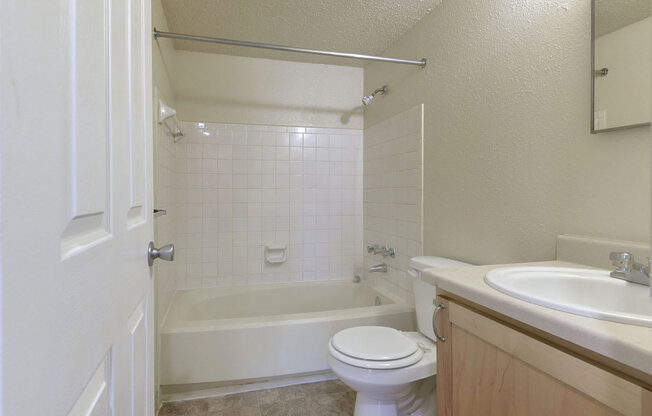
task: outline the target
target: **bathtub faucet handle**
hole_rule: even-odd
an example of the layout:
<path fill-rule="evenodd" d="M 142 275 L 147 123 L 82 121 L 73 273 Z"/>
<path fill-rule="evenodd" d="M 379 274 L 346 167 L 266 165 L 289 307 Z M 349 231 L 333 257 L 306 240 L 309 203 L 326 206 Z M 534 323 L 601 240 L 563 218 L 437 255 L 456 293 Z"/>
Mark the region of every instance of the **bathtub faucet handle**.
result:
<path fill-rule="evenodd" d="M 379 254 L 383 256 L 384 257 L 391 256 L 393 259 L 395 256 L 395 250 L 392 248 L 386 245 L 385 246 L 381 246 L 378 244 L 373 244 L 375 245 L 368 244 L 366 248 L 368 253 L 371 253 L 375 255 Z"/>

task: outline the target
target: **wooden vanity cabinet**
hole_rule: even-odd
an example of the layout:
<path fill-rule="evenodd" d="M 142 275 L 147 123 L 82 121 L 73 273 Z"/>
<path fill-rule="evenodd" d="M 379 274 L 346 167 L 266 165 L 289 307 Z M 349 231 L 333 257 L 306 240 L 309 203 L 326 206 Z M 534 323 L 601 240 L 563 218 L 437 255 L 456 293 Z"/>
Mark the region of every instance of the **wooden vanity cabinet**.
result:
<path fill-rule="evenodd" d="M 440 335 L 447 339 L 443 342 L 438 340 L 437 351 L 438 372 L 437 377 L 437 400 L 438 416 L 460 415 L 503 416 L 513 415 L 534 416 L 566 415 L 570 416 L 607 415 L 652 415 L 652 393 L 633 380 L 624 378 L 605 368 L 539 339 L 507 323 L 441 295 L 437 297 L 437 304 L 446 305 L 437 314 L 437 328 Z"/>

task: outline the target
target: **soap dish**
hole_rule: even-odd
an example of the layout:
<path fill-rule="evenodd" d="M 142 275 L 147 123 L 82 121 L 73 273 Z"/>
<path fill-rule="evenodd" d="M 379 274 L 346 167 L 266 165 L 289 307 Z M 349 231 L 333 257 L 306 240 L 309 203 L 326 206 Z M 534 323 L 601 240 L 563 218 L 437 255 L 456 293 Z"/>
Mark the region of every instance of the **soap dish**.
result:
<path fill-rule="evenodd" d="M 271 245 L 269 246 L 265 246 L 265 260 L 267 263 L 274 264 L 283 263 L 287 261 L 287 245 Z"/>

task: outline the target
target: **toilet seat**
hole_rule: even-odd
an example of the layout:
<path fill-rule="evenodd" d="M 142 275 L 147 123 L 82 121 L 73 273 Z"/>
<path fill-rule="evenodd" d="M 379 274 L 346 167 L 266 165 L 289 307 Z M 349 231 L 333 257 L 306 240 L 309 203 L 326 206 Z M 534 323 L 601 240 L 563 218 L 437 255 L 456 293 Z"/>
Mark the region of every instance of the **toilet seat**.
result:
<path fill-rule="evenodd" d="M 358 367 L 370 369 L 396 369 L 410 366 L 420 361 L 423 356 L 423 351 L 416 342 L 394 328 L 375 326 L 349 328 L 339 332 L 332 337 L 329 343 L 329 351 L 333 357 L 347 364 Z"/>

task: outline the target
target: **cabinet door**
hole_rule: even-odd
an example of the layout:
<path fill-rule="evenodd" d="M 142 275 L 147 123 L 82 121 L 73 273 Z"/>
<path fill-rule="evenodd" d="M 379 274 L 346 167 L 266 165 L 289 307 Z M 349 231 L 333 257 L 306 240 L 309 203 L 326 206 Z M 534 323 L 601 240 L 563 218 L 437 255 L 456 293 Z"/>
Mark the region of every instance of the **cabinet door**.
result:
<path fill-rule="evenodd" d="M 440 333 L 448 334 L 447 340 L 438 344 L 438 415 L 525 415 L 529 416 L 572 415 L 636 415 L 651 414 L 652 410 L 649 406 L 650 392 L 631 382 L 487 317 L 474 312 L 455 303 L 439 299 L 448 307 L 438 317 L 438 328 Z"/>
<path fill-rule="evenodd" d="M 448 300 L 437 296 L 436 300 L 436 304 L 443 307 L 437 314 L 436 328 L 439 335 L 446 339 L 443 343 L 440 339 L 437 343 L 437 416 L 449 416 L 453 414 L 452 401 L 452 350 L 453 340 L 451 340 L 452 326 L 449 317 L 449 310 L 450 304 Z"/>

